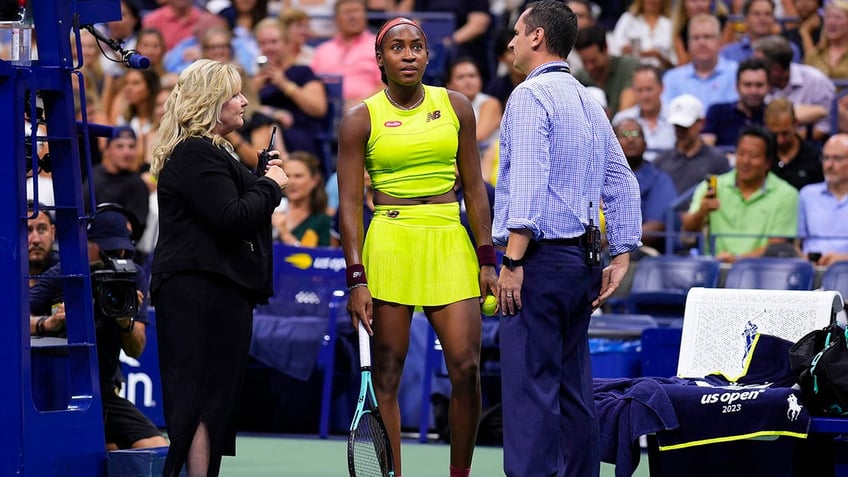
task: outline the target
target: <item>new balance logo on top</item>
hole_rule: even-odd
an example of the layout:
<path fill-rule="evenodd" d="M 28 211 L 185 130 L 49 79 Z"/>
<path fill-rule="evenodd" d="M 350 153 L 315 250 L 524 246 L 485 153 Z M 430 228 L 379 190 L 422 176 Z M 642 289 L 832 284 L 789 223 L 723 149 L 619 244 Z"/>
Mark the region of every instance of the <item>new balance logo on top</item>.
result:
<path fill-rule="evenodd" d="M 440 110 L 435 110 L 437 111 L 429 112 L 427 113 L 427 117 L 426 122 L 428 122 L 439 119 L 441 117 L 441 113 Z"/>

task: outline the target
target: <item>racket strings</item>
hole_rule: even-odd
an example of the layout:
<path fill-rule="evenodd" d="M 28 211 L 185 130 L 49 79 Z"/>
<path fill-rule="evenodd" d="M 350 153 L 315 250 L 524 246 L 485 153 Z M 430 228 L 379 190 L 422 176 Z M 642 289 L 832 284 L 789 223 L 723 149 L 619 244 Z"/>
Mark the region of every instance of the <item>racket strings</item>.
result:
<path fill-rule="evenodd" d="M 372 414 L 368 413 L 362 416 L 354 435 L 352 451 L 355 477 L 385 477 L 389 472 L 386 442 L 382 433 L 380 425 Z"/>

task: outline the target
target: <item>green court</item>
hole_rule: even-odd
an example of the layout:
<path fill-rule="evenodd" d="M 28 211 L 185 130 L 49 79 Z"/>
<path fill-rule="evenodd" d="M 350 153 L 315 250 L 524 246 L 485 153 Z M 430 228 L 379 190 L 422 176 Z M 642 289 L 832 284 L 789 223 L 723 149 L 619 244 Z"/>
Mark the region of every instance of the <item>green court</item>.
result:
<path fill-rule="evenodd" d="M 237 457 L 225 457 L 222 466 L 222 476 L 253 477 L 278 477 L 282 476 L 305 477 L 343 477 L 348 475 L 346 459 L 346 441 L 342 436 L 324 440 L 311 436 L 277 436 L 239 435 L 237 442 Z M 421 444 L 413 441 L 405 441 L 403 451 L 404 477 L 446 477 L 448 473 L 449 448 L 446 444 L 434 443 Z M 477 477 L 494 477 L 503 476 L 502 465 L 502 449 L 498 447 L 478 447 L 475 452 L 472 476 Z M 649 477 L 647 457 L 644 453 L 634 477 Z M 614 477 L 614 465 L 602 464 L 601 477 Z"/>

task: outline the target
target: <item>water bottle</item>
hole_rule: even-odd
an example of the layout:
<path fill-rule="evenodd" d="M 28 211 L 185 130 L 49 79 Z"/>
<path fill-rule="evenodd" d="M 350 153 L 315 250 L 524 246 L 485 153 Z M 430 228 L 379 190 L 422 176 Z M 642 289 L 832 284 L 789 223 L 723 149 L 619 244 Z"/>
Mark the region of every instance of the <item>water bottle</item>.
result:
<path fill-rule="evenodd" d="M 26 6 L 26 0 L 18 0 L 18 20 L 12 25 L 10 60 L 12 64 L 23 66 L 31 66 L 31 45 L 33 26 L 32 16 L 28 14 Z"/>

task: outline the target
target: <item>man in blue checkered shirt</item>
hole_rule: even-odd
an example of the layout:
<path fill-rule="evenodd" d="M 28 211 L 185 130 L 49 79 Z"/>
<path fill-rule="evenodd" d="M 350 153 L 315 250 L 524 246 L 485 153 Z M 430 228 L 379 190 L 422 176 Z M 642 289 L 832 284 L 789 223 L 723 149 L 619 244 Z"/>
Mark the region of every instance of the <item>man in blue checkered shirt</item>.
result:
<path fill-rule="evenodd" d="M 507 103 L 501 131 L 499 176 L 495 198 L 494 243 L 506 247 L 499 279 L 500 335 L 503 397 L 504 469 L 508 477 L 563 476 L 598 476 L 600 467 L 599 428 L 593 402 L 592 379 L 587 335 L 590 313 L 615 291 L 629 267 L 629 252 L 641 245 L 640 189 L 602 108 L 571 75 L 565 59 L 574 45 L 577 27 L 575 14 L 563 3 L 551 0 L 530 3 L 517 21 L 510 47 L 515 53 L 515 66 L 529 77 L 515 88 Z M 599 251 L 599 234 L 593 233 L 603 203 L 612 262 L 603 270 L 596 258 Z"/>

